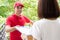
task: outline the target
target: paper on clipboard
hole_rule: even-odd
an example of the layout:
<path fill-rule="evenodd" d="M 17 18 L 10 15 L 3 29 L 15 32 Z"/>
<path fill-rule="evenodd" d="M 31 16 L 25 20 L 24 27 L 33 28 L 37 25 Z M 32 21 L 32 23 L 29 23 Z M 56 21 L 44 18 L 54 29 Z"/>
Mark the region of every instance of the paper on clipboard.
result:
<path fill-rule="evenodd" d="M 32 34 L 30 32 L 30 28 L 28 27 L 16 27 L 16 29 L 20 32 L 24 34 L 28 35 Z"/>

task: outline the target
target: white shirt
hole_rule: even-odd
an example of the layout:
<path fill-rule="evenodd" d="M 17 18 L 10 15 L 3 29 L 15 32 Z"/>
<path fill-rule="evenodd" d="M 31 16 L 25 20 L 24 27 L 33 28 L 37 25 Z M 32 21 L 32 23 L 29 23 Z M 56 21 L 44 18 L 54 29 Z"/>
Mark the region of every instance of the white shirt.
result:
<path fill-rule="evenodd" d="M 42 19 L 34 23 L 31 29 L 31 32 L 32 36 L 38 40 L 60 40 L 60 23 L 58 19 L 54 20 Z"/>

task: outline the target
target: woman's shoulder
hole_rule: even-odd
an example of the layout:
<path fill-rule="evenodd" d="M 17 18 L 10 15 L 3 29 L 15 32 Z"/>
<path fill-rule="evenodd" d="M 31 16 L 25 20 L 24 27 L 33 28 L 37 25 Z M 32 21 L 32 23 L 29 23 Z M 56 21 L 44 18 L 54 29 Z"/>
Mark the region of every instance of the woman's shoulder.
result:
<path fill-rule="evenodd" d="M 44 23 L 45 22 L 44 19 L 39 19 L 41 20 L 37 20 L 37 21 L 33 23 L 35 24 L 39 24 L 39 25 Z"/>

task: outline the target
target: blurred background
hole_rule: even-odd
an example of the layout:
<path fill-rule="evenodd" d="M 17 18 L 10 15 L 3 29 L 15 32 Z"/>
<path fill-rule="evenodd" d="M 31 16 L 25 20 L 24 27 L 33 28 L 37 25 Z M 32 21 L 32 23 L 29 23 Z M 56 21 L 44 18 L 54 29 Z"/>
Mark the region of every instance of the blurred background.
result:
<path fill-rule="evenodd" d="M 37 2 L 39 1 L 35 0 L 0 0 L 0 24 L 4 22 L 5 22 L 6 18 L 14 12 L 14 10 L 13 6 L 16 1 L 19 1 L 23 3 L 25 7 L 23 9 L 22 13 L 32 20 L 36 21 L 37 19 L 38 21 L 37 14 Z"/>
<path fill-rule="evenodd" d="M 29 18 L 34 21 L 38 20 L 37 14 L 37 10 L 38 0 L 0 0 L 0 24 L 4 22 L 5 22 L 6 18 L 14 12 L 14 7 L 13 9 L 14 2 L 19 1 L 23 3 L 25 7 L 23 9 L 23 14 L 27 16 Z M 60 4 L 60 0 L 58 0 L 59 6 Z"/>
<path fill-rule="evenodd" d="M 14 11 L 14 10 L 13 6 L 16 1 L 19 1 L 23 3 L 25 7 L 23 9 L 22 13 L 32 20 L 35 21 L 39 20 L 38 19 L 37 14 L 38 0 L 0 0 L 0 24 L 4 23 L 7 17 L 13 13 Z M 60 7 L 60 0 L 58 0 L 59 5 Z M 7 35 L 9 35 L 8 33 Z"/>

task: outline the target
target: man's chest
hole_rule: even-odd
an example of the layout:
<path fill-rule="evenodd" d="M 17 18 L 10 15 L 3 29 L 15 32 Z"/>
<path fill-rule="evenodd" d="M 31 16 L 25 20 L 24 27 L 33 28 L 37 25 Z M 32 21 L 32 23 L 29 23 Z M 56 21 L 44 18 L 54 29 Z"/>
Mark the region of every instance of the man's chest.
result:
<path fill-rule="evenodd" d="M 24 26 L 25 22 L 25 19 L 23 18 L 13 18 L 15 19 L 11 22 L 15 24 L 13 25 L 17 25 Z"/>

